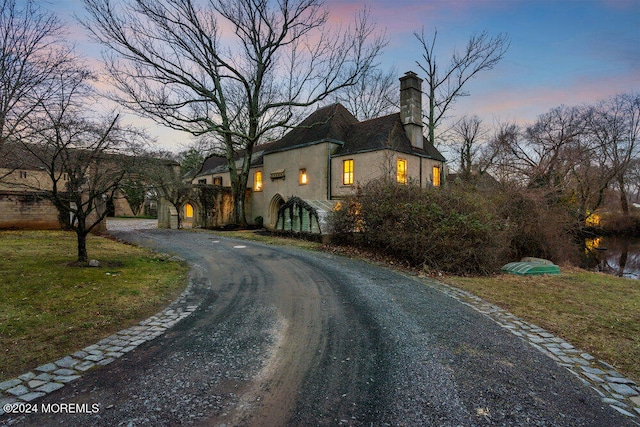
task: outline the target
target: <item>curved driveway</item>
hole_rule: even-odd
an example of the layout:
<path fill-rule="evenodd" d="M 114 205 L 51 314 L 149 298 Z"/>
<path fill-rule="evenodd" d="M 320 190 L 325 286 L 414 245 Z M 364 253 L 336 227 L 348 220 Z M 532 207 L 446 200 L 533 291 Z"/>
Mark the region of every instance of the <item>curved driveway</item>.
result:
<path fill-rule="evenodd" d="M 176 254 L 205 269 L 212 288 L 200 291 L 200 308 L 161 337 L 142 345 L 104 368 L 97 369 L 44 398 L 42 403 L 98 403 L 101 410 L 96 414 L 33 415 L 19 421 L 25 425 L 122 426 L 202 425 L 305 426 L 317 425 L 406 426 L 626 426 L 631 423 L 604 404 L 597 394 L 541 353 L 480 314 L 411 277 L 372 265 L 326 254 L 227 239 L 199 231 L 141 230 L 116 235 L 159 251 Z"/>

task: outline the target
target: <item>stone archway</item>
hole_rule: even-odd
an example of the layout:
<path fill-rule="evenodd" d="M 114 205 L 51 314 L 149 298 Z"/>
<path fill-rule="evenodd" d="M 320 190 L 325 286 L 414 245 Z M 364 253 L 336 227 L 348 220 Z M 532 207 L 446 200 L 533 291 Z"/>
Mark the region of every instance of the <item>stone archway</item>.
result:
<path fill-rule="evenodd" d="M 182 208 L 182 224 L 183 228 L 193 228 L 196 216 L 197 207 L 196 204 L 191 201 L 187 201 Z"/>
<path fill-rule="evenodd" d="M 278 213 L 280 208 L 285 202 L 284 198 L 278 193 L 273 196 L 269 205 L 268 216 L 268 220 L 267 218 L 269 228 L 276 228 L 277 223 L 278 219 Z"/>

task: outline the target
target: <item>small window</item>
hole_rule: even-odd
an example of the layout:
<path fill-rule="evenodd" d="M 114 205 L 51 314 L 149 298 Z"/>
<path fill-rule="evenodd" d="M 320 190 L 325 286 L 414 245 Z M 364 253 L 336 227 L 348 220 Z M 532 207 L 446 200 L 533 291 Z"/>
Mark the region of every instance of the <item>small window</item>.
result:
<path fill-rule="evenodd" d="M 198 184 L 207 184 L 207 182 L 206 178 L 204 179 L 200 179 L 198 180 Z"/>
<path fill-rule="evenodd" d="M 353 159 L 348 159 L 350 160 L 344 160 L 343 163 L 343 184 L 346 185 L 353 185 L 354 181 L 354 166 Z"/>
<path fill-rule="evenodd" d="M 433 167 L 432 178 L 432 185 L 436 187 L 440 186 L 441 184 L 441 171 L 439 166 L 435 166 Z"/>
<path fill-rule="evenodd" d="M 407 182 L 407 164 L 406 160 L 402 159 L 398 159 L 397 162 L 397 182 L 399 183 L 406 184 Z"/>
<path fill-rule="evenodd" d="M 21 171 L 19 172 L 20 178 L 25 179 L 27 178 L 27 172 L 25 171 Z"/>
<path fill-rule="evenodd" d="M 222 185 L 222 177 L 214 177 L 213 180 L 213 185 L 223 186 Z"/>
<path fill-rule="evenodd" d="M 304 168 L 299 170 L 299 184 L 302 185 L 306 185 L 308 182 L 308 178 L 306 168 L 305 170 Z"/>
<path fill-rule="evenodd" d="M 262 175 L 262 171 L 256 171 L 254 174 L 254 192 L 258 192 L 262 191 L 263 186 Z"/>

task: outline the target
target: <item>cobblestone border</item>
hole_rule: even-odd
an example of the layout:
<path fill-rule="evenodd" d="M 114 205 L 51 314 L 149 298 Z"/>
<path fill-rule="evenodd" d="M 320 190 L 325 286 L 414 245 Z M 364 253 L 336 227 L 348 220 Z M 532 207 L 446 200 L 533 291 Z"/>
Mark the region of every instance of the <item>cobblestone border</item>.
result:
<path fill-rule="evenodd" d="M 555 336 L 547 331 L 512 314 L 466 291 L 435 281 L 422 278 L 422 281 L 432 288 L 442 292 L 488 317 L 513 334 L 523 339 L 535 348 L 549 357 L 577 377 L 582 383 L 596 391 L 601 397 L 603 402 L 622 414 L 630 418 L 632 422 L 640 425 L 640 388 L 631 380 L 622 375 L 612 366 L 575 347 L 561 338 Z"/>
<path fill-rule="evenodd" d="M 0 383 L 0 417 L 4 414 L 3 406 L 7 404 L 33 401 L 63 387 L 64 385 L 81 377 L 83 373 L 93 368 L 107 365 L 144 343 L 154 339 L 191 314 L 199 307 L 203 300 L 195 295 L 195 288 L 202 285 L 203 269 L 198 266 L 192 266 L 187 287 L 179 297 L 156 315 L 142 321 L 137 325 L 118 332 L 94 344 L 54 362 L 38 366 L 34 370 Z M 171 257 L 176 261 L 185 261 L 176 257 Z"/>

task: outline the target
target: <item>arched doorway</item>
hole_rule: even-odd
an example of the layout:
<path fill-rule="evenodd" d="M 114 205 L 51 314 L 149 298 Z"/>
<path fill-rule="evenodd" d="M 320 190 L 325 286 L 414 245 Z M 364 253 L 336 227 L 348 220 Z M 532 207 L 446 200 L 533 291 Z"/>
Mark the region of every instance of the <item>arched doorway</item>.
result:
<path fill-rule="evenodd" d="M 268 220 L 268 224 L 269 228 L 275 228 L 277 223 L 278 217 L 278 213 L 279 209 L 285 202 L 283 198 L 280 194 L 275 194 L 271 200 L 269 207 L 268 216 L 269 214 Z"/>
<path fill-rule="evenodd" d="M 188 203 L 186 203 L 183 208 L 183 227 L 189 228 L 193 227 L 194 213 L 194 208 L 192 204 Z"/>

